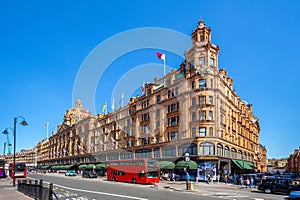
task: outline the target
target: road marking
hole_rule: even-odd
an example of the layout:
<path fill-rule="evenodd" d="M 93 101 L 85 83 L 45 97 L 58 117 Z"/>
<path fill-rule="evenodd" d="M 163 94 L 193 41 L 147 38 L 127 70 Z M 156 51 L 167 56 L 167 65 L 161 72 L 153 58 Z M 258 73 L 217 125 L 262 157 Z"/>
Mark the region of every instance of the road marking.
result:
<path fill-rule="evenodd" d="M 124 195 L 115 194 L 102 192 L 92 191 L 80 189 L 75 188 L 71 188 L 64 186 L 56 184 L 55 184 L 56 186 L 66 189 L 77 191 L 85 192 L 89 193 L 100 194 L 109 196 L 113 196 L 118 197 L 130 199 L 144 200 L 148 200 L 148 199 L 137 197 L 130 196 Z"/>

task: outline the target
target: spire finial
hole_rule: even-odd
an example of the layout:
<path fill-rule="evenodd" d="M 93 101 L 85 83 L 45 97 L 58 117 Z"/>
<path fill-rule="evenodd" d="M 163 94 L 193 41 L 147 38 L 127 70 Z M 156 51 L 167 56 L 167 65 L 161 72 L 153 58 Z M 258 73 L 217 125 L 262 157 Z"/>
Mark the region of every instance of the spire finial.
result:
<path fill-rule="evenodd" d="M 201 18 L 198 23 L 198 27 L 200 28 L 205 26 L 205 24 L 202 18 Z"/>

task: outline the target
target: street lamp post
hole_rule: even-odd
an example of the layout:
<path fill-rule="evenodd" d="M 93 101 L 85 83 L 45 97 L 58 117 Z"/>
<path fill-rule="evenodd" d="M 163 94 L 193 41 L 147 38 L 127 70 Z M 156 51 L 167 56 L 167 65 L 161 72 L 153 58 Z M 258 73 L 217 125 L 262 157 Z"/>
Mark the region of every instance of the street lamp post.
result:
<path fill-rule="evenodd" d="M 14 165 L 13 174 L 13 186 L 17 185 L 15 183 L 15 167 L 16 161 L 15 163 L 16 159 L 16 130 L 17 120 L 18 118 L 22 118 L 23 120 L 20 124 L 24 126 L 27 126 L 28 124 L 25 119 L 24 117 L 20 116 L 16 117 L 14 119 L 14 126 L 13 130 L 14 138 L 14 144 L 13 159 L 13 167 Z M 5 131 L 2 133 L 6 134 L 8 133 L 6 128 Z"/>
<path fill-rule="evenodd" d="M 185 169 L 186 173 L 186 190 L 188 190 L 188 181 L 189 183 L 188 176 L 188 170 L 189 166 L 188 163 L 190 160 L 189 153 L 185 153 L 185 157 L 186 167 L 186 171 Z"/>

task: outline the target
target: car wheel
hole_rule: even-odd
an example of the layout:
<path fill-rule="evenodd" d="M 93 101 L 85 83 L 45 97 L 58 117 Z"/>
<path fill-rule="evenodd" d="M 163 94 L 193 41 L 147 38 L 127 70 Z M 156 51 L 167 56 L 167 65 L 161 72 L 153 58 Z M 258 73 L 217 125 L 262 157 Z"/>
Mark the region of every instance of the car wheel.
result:
<path fill-rule="evenodd" d="M 268 194 L 272 193 L 272 190 L 268 188 L 263 190 L 265 191 L 264 192 Z"/>
<path fill-rule="evenodd" d="M 132 183 L 136 184 L 134 183 L 136 183 L 136 179 L 134 177 L 132 180 Z"/>
<path fill-rule="evenodd" d="M 112 181 L 114 181 L 115 183 L 116 179 L 115 176 L 114 178 L 113 176 Z"/>

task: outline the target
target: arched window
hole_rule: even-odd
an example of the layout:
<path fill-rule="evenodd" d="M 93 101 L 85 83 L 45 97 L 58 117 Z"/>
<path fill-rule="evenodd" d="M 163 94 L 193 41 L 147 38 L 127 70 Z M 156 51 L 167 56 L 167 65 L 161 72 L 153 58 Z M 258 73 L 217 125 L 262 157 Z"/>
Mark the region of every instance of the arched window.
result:
<path fill-rule="evenodd" d="M 251 160 L 250 153 L 248 153 L 247 158 L 247 160 Z"/>
<path fill-rule="evenodd" d="M 228 157 L 230 157 L 229 152 L 229 147 L 225 146 L 224 151 L 224 157 L 230 158 Z"/>
<path fill-rule="evenodd" d="M 128 151 L 124 151 L 126 152 L 121 152 L 120 155 L 120 159 L 123 160 L 129 159 L 133 159 L 133 153 Z"/>
<path fill-rule="evenodd" d="M 250 161 L 253 161 L 254 160 L 254 156 L 255 155 L 251 154 L 250 159 Z"/>
<path fill-rule="evenodd" d="M 152 158 L 152 149 L 143 149 L 145 150 L 140 150 L 136 151 L 136 158 Z"/>
<path fill-rule="evenodd" d="M 223 146 L 221 144 L 217 144 L 217 155 L 219 156 L 223 156 Z"/>
<path fill-rule="evenodd" d="M 178 155 L 180 156 L 184 156 L 185 153 L 189 153 L 191 155 L 197 155 L 197 145 L 195 144 L 185 144 L 178 147 Z"/>
<path fill-rule="evenodd" d="M 233 147 L 231 150 L 231 158 L 234 158 L 235 160 L 236 156 L 236 151 Z"/>
<path fill-rule="evenodd" d="M 162 156 L 165 157 L 176 157 L 176 148 L 172 146 L 168 147 L 166 147 L 162 149 Z"/>
<path fill-rule="evenodd" d="M 243 159 L 246 160 L 247 160 L 247 153 L 245 151 L 244 154 Z"/>
<path fill-rule="evenodd" d="M 200 155 L 214 155 L 214 145 L 213 143 L 205 142 L 203 143 L 201 143 L 200 146 Z"/>
<path fill-rule="evenodd" d="M 238 153 L 238 159 L 242 159 L 242 151 L 239 150 Z"/>
<path fill-rule="evenodd" d="M 160 148 L 154 148 L 154 156 L 155 158 L 159 158 L 160 156 Z"/>

